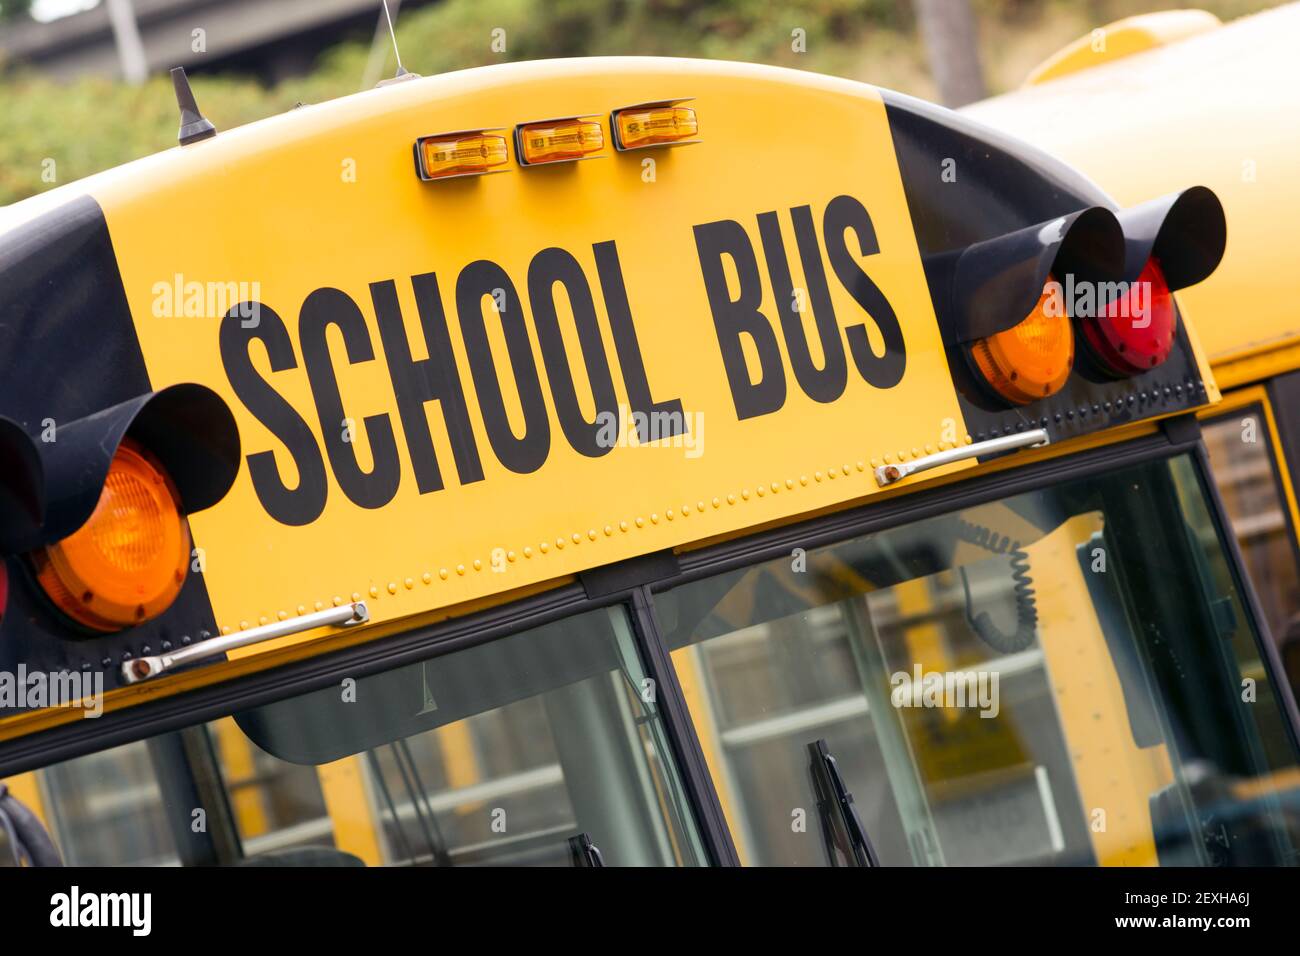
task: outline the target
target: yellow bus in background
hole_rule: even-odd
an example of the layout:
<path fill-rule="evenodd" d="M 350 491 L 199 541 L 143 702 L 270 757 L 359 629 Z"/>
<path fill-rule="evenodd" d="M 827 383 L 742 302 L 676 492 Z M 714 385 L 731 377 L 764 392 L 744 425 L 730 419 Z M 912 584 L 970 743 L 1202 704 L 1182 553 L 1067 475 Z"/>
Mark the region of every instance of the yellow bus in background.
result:
<path fill-rule="evenodd" d="M 1300 576 L 1294 475 L 1300 464 L 1300 285 L 1291 262 L 1300 186 L 1292 172 L 1300 155 L 1300 124 L 1292 120 L 1300 103 L 1300 69 L 1290 51 L 1300 28 L 1300 4 L 1291 4 L 1225 25 L 1203 11 L 1181 10 L 1131 18 L 1094 31 L 1035 70 L 1021 90 L 968 108 L 969 115 L 1052 152 L 1079 168 L 1123 204 L 1189 178 L 1211 187 L 1224 203 L 1229 236 L 1225 257 L 1212 279 L 1180 295 L 1180 305 L 1194 321 L 1225 397 L 1222 403 L 1199 413 L 1215 479 L 1294 692 L 1300 693 Z"/>
<path fill-rule="evenodd" d="M 228 131 L 211 126 L 178 76 L 182 146 L 0 211 L 0 546 L 5 572 L 0 671 L 27 674 L 23 692 L 0 698 L 0 778 L 37 820 L 22 833 L 74 864 L 297 865 L 1284 865 L 1298 862 L 1297 710 L 1261 603 L 1216 484 L 1221 415 L 1250 415 L 1215 383 L 1218 320 L 1200 302 L 1235 260 L 1236 223 L 1198 171 L 1114 201 L 1075 168 L 964 116 L 869 86 L 794 71 L 688 60 L 610 58 L 506 65 L 400 82 Z M 1256 389 L 1262 448 L 1279 419 Z"/>

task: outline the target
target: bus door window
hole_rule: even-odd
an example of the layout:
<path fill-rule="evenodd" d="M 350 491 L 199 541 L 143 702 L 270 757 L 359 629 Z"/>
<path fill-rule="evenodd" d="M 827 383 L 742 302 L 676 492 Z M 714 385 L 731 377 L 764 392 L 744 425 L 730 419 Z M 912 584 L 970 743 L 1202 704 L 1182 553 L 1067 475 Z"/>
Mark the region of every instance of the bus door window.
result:
<path fill-rule="evenodd" d="M 1283 473 L 1277 438 L 1269 412 L 1263 400 L 1202 422 L 1202 432 L 1209 454 L 1214 478 L 1271 633 L 1277 643 L 1293 692 L 1300 696 L 1300 571 L 1296 565 L 1300 555 L 1291 518 L 1290 504 L 1282 483 Z"/>
<path fill-rule="evenodd" d="M 1025 494 L 673 588 L 656 596 L 656 611 L 740 854 L 750 864 L 829 864 L 817 791 L 808 771 L 808 746 L 822 739 L 834 755 L 881 864 L 1186 864 L 1295 862 L 1300 830 L 1300 792 L 1295 789 L 1296 756 L 1267 673 L 1259 670 L 1258 636 L 1238 596 L 1192 458 L 1183 457 Z M 1241 699 L 1245 679 L 1253 681 L 1250 702 Z"/>

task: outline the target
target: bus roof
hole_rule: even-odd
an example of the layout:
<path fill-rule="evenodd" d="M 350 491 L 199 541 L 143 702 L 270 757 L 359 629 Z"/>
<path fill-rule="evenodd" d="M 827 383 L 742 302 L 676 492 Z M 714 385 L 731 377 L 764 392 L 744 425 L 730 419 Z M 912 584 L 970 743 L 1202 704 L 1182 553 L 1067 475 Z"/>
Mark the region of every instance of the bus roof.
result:
<path fill-rule="evenodd" d="M 1291 4 L 1147 50 L 1054 78 L 968 107 L 965 114 L 1043 148 L 1085 172 L 1124 206 L 1196 181 L 1213 189 L 1225 206 L 1229 237 L 1225 257 L 1212 278 L 1179 294 L 1181 305 L 1196 324 L 1202 342 L 1214 364 L 1300 341 L 1293 260 L 1295 217 L 1300 216 L 1300 121 L 1300 62 L 1294 51 L 1300 35 L 1300 4 Z"/>

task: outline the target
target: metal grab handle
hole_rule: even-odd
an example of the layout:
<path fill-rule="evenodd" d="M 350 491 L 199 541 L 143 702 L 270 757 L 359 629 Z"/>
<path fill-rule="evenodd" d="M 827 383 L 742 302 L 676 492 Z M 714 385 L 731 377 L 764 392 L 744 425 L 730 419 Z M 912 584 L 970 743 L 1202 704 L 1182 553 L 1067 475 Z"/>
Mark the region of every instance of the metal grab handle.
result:
<path fill-rule="evenodd" d="M 237 633 L 215 638 L 165 654 L 146 656 L 124 662 L 121 666 L 121 674 L 126 683 L 131 684 L 153 677 L 182 665 L 241 647 L 325 626 L 352 626 L 369 621 L 368 609 L 365 602 L 355 602 L 307 614 L 290 620 L 278 621 Z"/>
<path fill-rule="evenodd" d="M 882 465 L 873 470 L 878 486 L 885 487 L 913 474 L 982 455 L 1028 447 L 1039 447 L 1049 443 L 1050 437 L 1045 429 L 1038 428 L 1015 434 L 991 439 L 921 457 L 910 462 Z"/>

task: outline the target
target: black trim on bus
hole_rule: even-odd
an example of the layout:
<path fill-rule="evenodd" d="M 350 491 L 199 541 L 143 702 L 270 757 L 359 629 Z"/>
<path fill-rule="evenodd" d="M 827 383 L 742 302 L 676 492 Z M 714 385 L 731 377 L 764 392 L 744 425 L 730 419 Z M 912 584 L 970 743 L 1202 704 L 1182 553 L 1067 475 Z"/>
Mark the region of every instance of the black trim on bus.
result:
<path fill-rule="evenodd" d="M 1211 507 L 1211 517 L 1228 556 L 1229 569 L 1237 589 L 1248 612 L 1254 620 L 1257 642 L 1273 691 L 1287 718 L 1284 722 L 1289 741 L 1294 752 L 1300 752 L 1300 710 L 1283 665 L 1279 649 L 1250 579 L 1239 544 L 1213 474 L 1207 447 L 1202 443 L 1197 443 L 1194 453 L 1198 464 L 1198 476 Z M 1284 500 L 1283 508 L 1290 508 Z"/>
<path fill-rule="evenodd" d="M 164 806 L 201 808 L 205 811 L 204 826 L 195 830 L 190 813 L 165 814 L 168 829 L 182 866 L 234 865 L 244 858 L 244 851 L 227 789 L 223 784 L 218 758 L 211 737 L 199 724 L 176 732 L 148 738 L 147 744 Z"/>
<path fill-rule="evenodd" d="M 1263 402 L 1256 401 L 1229 411 L 1205 417 L 1201 422 L 1205 425 L 1215 424 L 1234 419 L 1253 416 L 1257 418 L 1259 426 L 1266 438 L 1265 446 L 1272 473 L 1272 479 L 1287 530 L 1294 560 L 1300 567 L 1300 537 L 1297 533 L 1285 487 L 1281 479 L 1284 467 L 1293 480 L 1300 462 L 1292 463 L 1292 455 L 1288 453 L 1281 426 L 1282 422 L 1276 400 L 1270 391 L 1267 396 L 1279 428 L 1275 429 L 1270 427 Z M 1277 439 L 1284 452 L 1284 460 L 1280 461 L 1272 438 Z M 1293 400 L 1300 401 L 1300 391 Z"/>
<path fill-rule="evenodd" d="M 1288 472 L 1293 480 L 1293 491 L 1295 478 L 1300 475 L 1300 371 L 1293 371 L 1270 379 L 1264 385 L 1277 427 L 1277 436 L 1283 452 Z M 1290 515 L 1289 506 L 1284 509 Z"/>
<path fill-rule="evenodd" d="M 1180 453 L 1199 446 L 1199 435 L 1178 427 L 1128 441 L 883 501 L 679 555 L 680 573 L 670 579 L 610 591 L 594 599 L 579 582 L 502 606 L 150 702 L 111 712 L 95 720 L 82 719 L 36 734 L 0 742 L 0 778 L 210 720 L 339 683 L 418 662 L 601 607 L 629 605 L 646 663 L 658 685 L 667 728 L 705 843 L 716 862 L 735 863 L 735 849 L 660 630 L 652 612 L 651 592 L 790 553 L 791 547 L 816 547 L 1041 487 Z"/>
<path fill-rule="evenodd" d="M 89 420 L 134 400 L 143 402 L 153 390 L 104 213 L 94 197 L 82 195 L 0 235 L 0 416 L 19 424 L 47 462 L 45 478 L 50 479 L 49 460 L 65 461 L 69 467 L 56 469 L 58 475 L 75 479 L 87 461 L 67 461 L 66 456 L 77 449 L 76 430 L 82 430 L 90 471 L 105 470 L 111 454 L 95 456 L 100 444 L 84 427 Z M 119 665 L 129 658 L 181 646 L 219 633 L 203 575 L 190 571 L 176 600 L 158 617 L 117 632 L 86 634 L 72 641 L 66 638 L 74 624 L 57 611 L 29 572 L 29 562 L 14 553 L 0 556 L 7 567 L 10 585 L 7 611 L 0 619 L 0 671 L 15 673 L 20 663 L 32 670 L 102 675 L 107 690 L 121 685 Z M 60 493 L 49 503 L 58 522 L 69 517 L 64 497 L 75 499 L 73 527 L 88 515 L 100 493 L 99 481 L 86 481 L 56 481 Z M 145 445 L 175 444 L 175 438 L 159 438 L 157 408 L 144 418 L 131 420 L 151 431 Z M 194 407 L 171 397 L 163 414 L 173 421 Z M 41 542 L 10 542 L 21 552 Z M 195 421 L 181 421 L 178 425 L 194 430 Z M 49 492 L 43 481 L 35 490 Z"/>
<path fill-rule="evenodd" d="M 1272 483 L 1279 502 L 1291 548 L 1292 559 L 1300 568 L 1300 539 L 1282 478 L 1285 471 L 1291 478 L 1293 491 L 1296 470 L 1300 465 L 1300 454 L 1295 443 L 1287 441 L 1287 429 L 1296 429 L 1292 432 L 1300 441 L 1300 416 L 1291 405 L 1285 408 L 1279 402 L 1300 402 L 1300 372 L 1282 377 L 1291 379 L 1276 390 L 1273 386 L 1275 379 L 1266 384 L 1266 400 L 1272 411 L 1277 428 L 1270 428 L 1264 401 L 1255 401 L 1236 409 L 1206 417 L 1203 423 L 1212 424 L 1247 417 L 1255 417 L 1265 436 L 1265 448 L 1272 474 Z M 1282 665 L 1278 680 L 1289 686 L 1292 696 L 1300 700 L 1300 682 L 1293 673 L 1294 667 L 1288 669 L 1286 656 L 1287 634 L 1275 635 L 1273 643 Z M 1211 476 L 1214 470 L 1211 463 Z"/>
<path fill-rule="evenodd" d="M 232 679 L 228 681 L 106 714 L 97 719 L 82 719 L 43 732 L 0 743 L 0 778 L 203 722 L 339 683 L 344 677 L 359 678 L 459 650 L 589 610 L 621 603 L 620 599 L 587 600 L 579 585 L 568 585 L 514 603 L 351 648 Z"/>
<path fill-rule="evenodd" d="M 1199 420 L 1195 413 L 1186 413 L 1161 420 L 1159 424 L 1162 432 L 1172 444 L 1178 444 L 1189 445 L 1200 440 L 1201 436 L 1201 428 Z"/>
<path fill-rule="evenodd" d="M 1293 493 L 1300 494 L 1296 481 L 1300 474 L 1300 370 L 1276 376 L 1265 383 L 1266 394 L 1272 407 L 1281 454 L 1290 477 Z M 1300 699 L 1300 646 L 1291 645 L 1282 634 L 1283 644 L 1279 645 L 1279 654 L 1287 667 L 1286 676 L 1294 695 Z M 1284 508 L 1291 534 L 1291 539 L 1300 565 L 1300 530 L 1293 525 L 1289 501 L 1284 501 Z M 1277 449 L 1270 448 L 1270 454 L 1276 454 Z M 1296 644 L 1300 644 L 1300 637 L 1296 637 Z"/>
<path fill-rule="evenodd" d="M 1131 217 L 1146 219 L 1140 206 L 1123 210 L 1093 182 L 1057 158 L 967 116 L 905 95 L 881 90 L 912 227 L 945 347 L 946 359 L 967 431 L 978 441 L 1041 426 L 1056 442 L 1168 413 L 1191 411 L 1206 402 L 1206 393 L 1185 321 L 1178 321 L 1174 347 L 1168 359 L 1157 367 L 1126 378 L 1112 379 L 1086 361 L 1078 361 L 1061 391 L 1024 407 L 1012 407 L 988 389 L 977 374 L 957 331 L 960 311 L 971 303 L 955 301 L 955 264 L 971 247 L 992 241 L 1001 244 L 1026 229 L 1097 206 L 1115 212 L 1121 221 L 1130 220 L 1125 244 L 1142 241 Z M 1093 282 L 1105 276 L 1061 262 L 1064 271 Z M 1211 225 L 1208 236 L 1194 234 L 1212 248 L 1222 238 Z M 1012 270 L 1013 257 L 996 260 L 995 271 Z M 938 185 L 945 163 L 959 173 Z M 1192 193 L 1191 205 L 1212 200 L 1199 191 Z M 1176 228 L 1189 205 L 1184 203 L 1173 223 Z"/>
<path fill-rule="evenodd" d="M 593 599 L 616 593 L 625 593 L 640 586 L 673 578 L 681 571 L 677 554 L 671 550 L 663 550 L 581 572 L 577 575 L 587 596 Z"/>
<path fill-rule="evenodd" d="M 631 608 L 638 648 L 649 676 L 655 681 L 656 698 L 677 766 L 692 803 L 698 827 L 713 865 L 739 866 L 740 860 L 724 812 L 670 655 L 666 648 L 648 589 L 641 586 L 631 594 Z"/>

